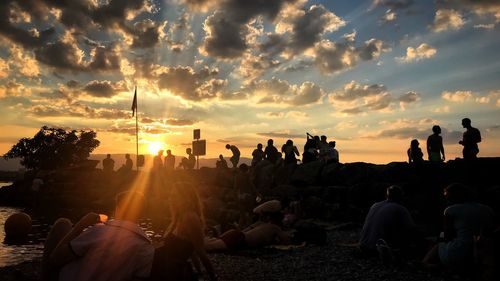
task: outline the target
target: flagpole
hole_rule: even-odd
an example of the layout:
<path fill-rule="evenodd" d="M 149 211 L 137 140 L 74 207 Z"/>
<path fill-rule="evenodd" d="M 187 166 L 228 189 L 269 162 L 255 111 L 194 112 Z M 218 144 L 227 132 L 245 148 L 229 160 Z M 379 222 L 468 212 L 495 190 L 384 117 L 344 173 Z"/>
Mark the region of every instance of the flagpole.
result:
<path fill-rule="evenodd" d="M 138 105 L 137 98 L 136 101 L 136 136 L 136 171 L 140 170 L 139 169 L 138 163 L 139 157 L 139 153 L 138 136 Z M 135 93 L 137 93 L 137 86 L 135 86 Z"/>

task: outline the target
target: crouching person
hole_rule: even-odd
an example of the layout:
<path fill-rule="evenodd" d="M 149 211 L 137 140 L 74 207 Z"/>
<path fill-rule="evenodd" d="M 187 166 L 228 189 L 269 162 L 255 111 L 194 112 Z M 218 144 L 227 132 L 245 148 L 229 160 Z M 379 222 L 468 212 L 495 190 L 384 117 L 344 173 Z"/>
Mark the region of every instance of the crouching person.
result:
<path fill-rule="evenodd" d="M 374 204 L 370 209 L 363 226 L 360 236 L 360 249 L 366 254 L 386 254 L 379 251 L 395 249 L 404 249 L 417 240 L 416 230 L 416 226 L 407 208 L 400 204 L 403 196 L 403 192 L 399 186 L 392 186 L 386 189 L 386 200 Z"/>
<path fill-rule="evenodd" d="M 79 281 L 90 280 L 94 281 L 105 280 L 129 280 L 144 279 L 149 277 L 154 253 L 154 248 L 150 240 L 136 222 L 140 217 L 145 206 L 145 200 L 142 194 L 135 192 L 124 192 L 117 195 L 116 200 L 115 219 L 101 223 L 99 214 L 89 213 L 73 226 L 68 219 L 58 219 L 48 235 L 45 245 L 42 266 L 44 280 Z"/>

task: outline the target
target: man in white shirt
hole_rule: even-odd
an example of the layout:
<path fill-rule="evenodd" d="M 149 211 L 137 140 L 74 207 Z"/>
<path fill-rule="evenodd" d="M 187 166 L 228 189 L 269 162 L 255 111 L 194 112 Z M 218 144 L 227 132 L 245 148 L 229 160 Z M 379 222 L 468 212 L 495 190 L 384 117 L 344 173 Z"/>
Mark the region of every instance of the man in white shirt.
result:
<path fill-rule="evenodd" d="M 72 228 L 68 227 L 69 219 L 59 219 L 54 225 L 47 238 L 44 253 L 44 276 L 46 280 L 51 279 L 80 281 L 121 280 L 130 280 L 145 279 L 149 276 L 154 255 L 154 248 L 150 240 L 137 224 L 145 205 L 145 200 L 142 194 L 135 192 L 124 192 L 117 195 L 116 202 L 115 219 L 107 222 L 101 222 L 99 214 L 89 213 L 84 217 Z M 62 235 L 65 230 L 66 234 Z"/>

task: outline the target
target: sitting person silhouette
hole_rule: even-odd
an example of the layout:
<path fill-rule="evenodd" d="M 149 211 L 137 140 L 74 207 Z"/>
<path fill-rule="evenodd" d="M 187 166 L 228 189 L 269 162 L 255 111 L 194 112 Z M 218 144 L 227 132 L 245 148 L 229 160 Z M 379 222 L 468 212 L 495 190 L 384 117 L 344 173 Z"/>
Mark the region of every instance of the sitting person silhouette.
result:
<path fill-rule="evenodd" d="M 103 171 L 106 173 L 109 173 L 113 171 L 114 169 L 114 167 L 115 161 L 112 159 L 110 153 L 109 155 L 108 153 L 106 158 L 102 160 Z"/>
<path fill-rule="evenodd" d="M 373 254 L 377 253 L 377 244 L 381 238 L 390 248 L 405 248 L 415 241 L 416 226 L 408 210 L 401 203 L 403 196 L 403 192 L 399 186 L 393 185 L 386 189 L 386 200 L 376 203 L 372 205 L 366 218 L 360 236 L 360 249 L 367 254 Z"/>
<path fill-rule="evenodd" d="M 196 159 L 192 152 L 191 148 L 187 148 L 186 151 L 187 155 L 188 153 L 188 158 L 184 157 L 182 158 L 181 162 L 178 167 L 180 168 L 181 167 L 186 170 L 193 170 L 196 164 Z"/>
<path fill-rule="evenodd" d="M 123 173 L 128 173 L 132 171 L 133 166 L 133 162 L 131 158 L 130 159 L 130 154 L 126 154 L 125 157 L 126 159 L 125 164 L 122 165 L 118 170 L 118 172 Z"/>
<path fill-rule="evenodd" d="M 419 146 L 419 143 L 417 139 L 413 139 L 411 142 L 410 148 L 407 151 L 408 158 L 409 163 L 421 163 L 425 160 L 423 160 L 423 155 L 422 151 Z"/>
<path fill-rule="evenodd" d="M 442 265 L 454 271 L 463 272 L 471 269 L 474 264 L 474 239 L 478 236 L 490 232 L 494 226 L 494 212 L 490 207 L 474 202 L 474 192 L 469 188 L 461 184 L 454 183 L 445 188 L 444 195 L 449 204 L 444 213 L 444 241 L 436 245 L 428 252 L 423 261 L 424 265 L 433 268 Z"/>
<path fill-rule="evenodd" d="M 445 160 L 445 155 L 442 136 L 440 136 L 441 132 L 441 130 L 440 126 L 436 125 L 432 127 L 433 134 L 428 137 L 427 142 L 427 149 L 429 160 L 429 161 L 434 162 L 441 162 Z"/>
<path fill-rule="evenodd" d="M 462 126 L 467 129 L 463 134 L 463 139 L 459 142 L 463 147 L 463 157 L 468 160 L 472 159 L 476 159 L 479 152 L 478 142 L 481 142 L 481 135 L 478 129 L 471 126 L 471 120 L 468 118 L 463 118 L 462 121 Z"/>
<path fill-rule="evenodd" d="M 219 160 L 217 160 L 216 164 L 216 168 L 221 169 L 227 169 L 228 167 L 227 162 L 224 158 L 222 154 L 219 155 Z"/>
<path fill-rule="evenodd" d="M 329 144 L 329 146 L 327 150 L 326 159 L 328 164 L 331 163 L 339 163 L 339 154 L 335 147 L 336 147 L 336 142 L 334 141 L 330 141 Z"/>

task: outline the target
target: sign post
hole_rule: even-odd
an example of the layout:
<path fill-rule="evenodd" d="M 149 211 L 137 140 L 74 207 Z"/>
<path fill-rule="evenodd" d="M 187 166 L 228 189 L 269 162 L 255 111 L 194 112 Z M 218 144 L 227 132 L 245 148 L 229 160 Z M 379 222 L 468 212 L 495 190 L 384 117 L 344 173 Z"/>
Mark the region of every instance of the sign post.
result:
<path fill-rule="evenodd" d="M 197 160 L 197 169 L 199 169 L 199 156 L 202 155 L 206 155 L 206 140 L 200 140 L 201 136 L 201 130 L 199 129 L 194 129 L 193 132 L 193 137 L 194 141 L 192 143 L 192 147 L 193 155 L 195 155 Z"/>

